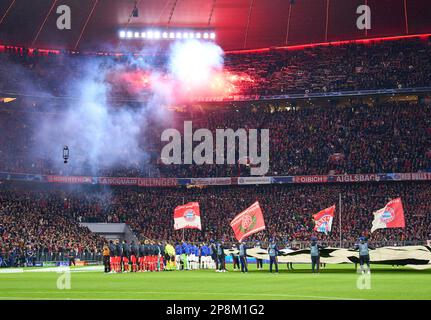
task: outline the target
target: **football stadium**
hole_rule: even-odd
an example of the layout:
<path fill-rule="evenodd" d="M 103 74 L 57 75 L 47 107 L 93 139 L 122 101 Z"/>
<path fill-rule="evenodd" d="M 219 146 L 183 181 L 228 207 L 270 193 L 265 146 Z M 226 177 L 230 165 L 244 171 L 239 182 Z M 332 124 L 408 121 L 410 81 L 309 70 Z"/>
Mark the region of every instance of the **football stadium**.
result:
<path fill-rule="evenodd" d="M 232 300 L 239 301 L 286 300 L 431 300 L 431 2 L 425 0 L 0 0 L 0 300 Z M 229 315 L 260 314 L 259 306 L 238 304 L 213 311 Z M 197 316 L 200 311 L 174 305 L 164 314 Z"/>

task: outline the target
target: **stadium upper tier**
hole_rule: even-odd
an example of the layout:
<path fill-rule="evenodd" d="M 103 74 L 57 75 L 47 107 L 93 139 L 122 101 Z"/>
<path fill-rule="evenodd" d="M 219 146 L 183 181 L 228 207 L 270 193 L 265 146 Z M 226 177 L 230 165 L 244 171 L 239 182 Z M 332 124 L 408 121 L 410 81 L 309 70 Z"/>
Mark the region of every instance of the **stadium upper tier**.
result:
<path fill-rule="evenodd" d="M 335 92 L 353 90 L 431 87 L 431 47 L 429 38 L 412 38 L 399 40 L 311 47 L 301 50 L 278 50 L 241 54 L 225 54 L 224 59 L 224 66 L 218 64 L 207 87 L 194 95 L 212 97 L 222 97 L 236 95 L 269 95 Z M 6 48 L 4 53 L 0 55 L 0 91 L 25 95 L 62 96 L 76 97 L 74 84 L 81 81 L 91 67 L 111 85 L 107 94 L 111 97 L 126 99 L 149 99 L 154 95 L 155 87 L 173 75 L 169 71 L 170 58 L 166 51 L 158 50 L 155 54 L 137 57 L 133 55 L 117 56 L 99 56 L 72 54 L 49 54 L 23 49 Z M 181 92 L 183 98 L 189 97 L 185 92 Z"/>

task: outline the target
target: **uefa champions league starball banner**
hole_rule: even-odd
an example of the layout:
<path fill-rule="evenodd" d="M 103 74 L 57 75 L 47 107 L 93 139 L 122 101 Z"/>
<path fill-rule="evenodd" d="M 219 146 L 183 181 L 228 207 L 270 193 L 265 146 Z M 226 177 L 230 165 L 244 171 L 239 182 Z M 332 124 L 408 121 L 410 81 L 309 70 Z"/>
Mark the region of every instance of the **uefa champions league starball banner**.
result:
<path fill-rule="evenodd" d="M 376 264 L 418 266 L 422 266 L 422 269 L 431 268 L 431 246 L 408 246 L 392 247 L 388 246 L 370 250 L 370 262 Z M 331 264 L 359 264 L 359 254 L 357 250 L 344 248 L 326 247 L 320 250 L 320 262 Z M 302 264 L 311 262 L 310 252 L 310 248 L 302 249 L 293 249 L 289 248 L 279 250 L 278 263 L 298 263 Z M 265 260 L 269 260 L 268 250 L 260 247 L 255 247 L 247 250 L 248 257 Z M 238 248 L 225 249 L 225 254 L 238 254 Z"/>

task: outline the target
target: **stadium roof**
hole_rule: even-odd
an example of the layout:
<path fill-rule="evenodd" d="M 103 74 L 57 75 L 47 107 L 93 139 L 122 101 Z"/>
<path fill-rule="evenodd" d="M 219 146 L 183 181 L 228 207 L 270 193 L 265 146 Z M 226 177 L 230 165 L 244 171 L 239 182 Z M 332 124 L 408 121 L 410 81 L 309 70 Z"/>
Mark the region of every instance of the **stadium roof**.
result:
<path fill-rule="evenodd" d="M 30 47 L 96 51 L 115 51 L 121 41 L 118 37 L 118 33 L 121 28 L 169 27 L 198 28 L 213 28 L 217 35 L 217 41 L 225 50 L 248 49 L 344 40 L 415 34 L 431 33 L 431 4 L 429 0 L 236 0 L 41 0 L 1 0 L 0 5 L 0 43 Z M 371 7 L 372 22 L 371 31 L 359 30 L 356 26 L 357 15 L 356 8 L 365 3 Z M 56 26 L 57 15 L 56 8 L 64 3 L 71 8 L 72 30 L 58 30 Z M 141 40 L 127 42 L 131 48 L 143 46 Z M 139 17 L 130 17 L 136 2 L 139 10 Z"/>

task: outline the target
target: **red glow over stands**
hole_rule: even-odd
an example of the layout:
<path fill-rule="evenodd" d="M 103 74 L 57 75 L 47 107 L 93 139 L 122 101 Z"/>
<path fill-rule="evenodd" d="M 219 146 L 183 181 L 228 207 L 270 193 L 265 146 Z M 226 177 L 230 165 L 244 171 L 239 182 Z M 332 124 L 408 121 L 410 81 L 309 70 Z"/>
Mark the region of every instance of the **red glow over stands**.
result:
<path fill-rule="evenodd" d="M 424 40 L 431 36 L 431 33 L 422 34 L 408 35 L 385 37 L 369 38 L 352 40 L 348 40 L 328 42 L 314 43 L 299 45 L 286 46 L 274 47 L 270 47 L 254 49 L 238 50 L 230 50 L 224 52 L 227 54 L 240 54 L 257 53 L 268 52 L 272 50 L 302 50 L 310 48 L 320 47 L 325 46 L 338 46 L 348 44 L 369 44 L 373 42 L 380 42 L 389 41 L 418 38 Z M 60 54 L 62 51 L 54 49 L 49 49 L 29 48 L 30 54 L 36 49 L 41 53 L 48 54 Z M 85 54 L 106 55 L 122 56 L 126 54 L 123 53 L 107 52 L 81 52 Z M 21 49 L 22 47 L 4 45 L 0 45 L 0 52 L 4 52 L 6 47 L 17 49 Z M 71 53 L 80 53 L 78 52 L 72 51 Z M 141 54 L 134 54 L 135 56 L 139 56 Z"/>
<path fill-rule="evenodd" d="M 256 81 L 248 75 L 243 73 L 235 73 L 225 70 L 213 70 L 208 82 L 198 84 L 192 83 L 182 83 L 169 74 L 162 74 L 152 75 L 150 71 L 146 70 L 125 71 L 112 71 L 107 80 L 113 85 L 112 87 L 124 90 L 129 94 L 133 96 L 139 95 L 153 90 L 157 91 L 157 87 L 170 87 L 177 101 L 182 101 L 184 102 L 194 100 L 201 97 L 211 98 L 212 97 L 223 98 L 234 95 L 239 94 L 243 86 Z"/>
<path fill-rule="evenodd" d="M 368 38 L 366 39 L 348 40 L 330 42 L 314 43 L 301 45 L 285 46 L 280 47 L 264 48 L 245 50 L 241 50 L 225 51 L 226 54 L 235 54 L 258 53 L 267 52 L 271 50 L 301 50 L 318 47 L 325 46 L 338 46 L 348 44 L 368 44 L 374 42 L 379 42 L 399 40 L 416 38 L 425 39 L 431 36 L 431 34 L 416 34 L 418 35 L 396 36 L 388 37 Z"/>

